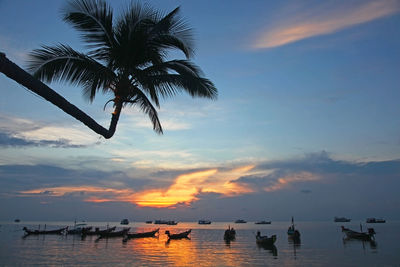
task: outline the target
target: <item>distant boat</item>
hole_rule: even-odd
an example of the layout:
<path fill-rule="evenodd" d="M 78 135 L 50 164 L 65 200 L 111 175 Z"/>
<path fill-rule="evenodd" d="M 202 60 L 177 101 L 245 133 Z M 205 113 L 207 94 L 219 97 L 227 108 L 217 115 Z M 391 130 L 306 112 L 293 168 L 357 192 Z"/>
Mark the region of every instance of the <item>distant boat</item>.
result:
<path fill-rule="evenodd" d="M 128 225 L 129 223 L 128 219 L 124 219 L 122 220 L 121 220 L 120 224 L 123 225 Z"/>
<path fill-rule="evenodd" d="M 119 231 L 103 232 L 99 233 L 99 235 L 98 239 L 103 238 L 119 237 L 123 237 L 124 236 L 129 232 L 130 228 L 128 227 L 129 228 L 125 228 Z"/>
<path fill-rule="evenodd" d="M 91 236 L 96 235 L 100 235 L 106 233 L 113 232 L 116 228 L 116 226 L 112 226 L 114 227 L 107 227 L 106 229 L 102 230 L 99 229 L 99 227 L 96 227 L 94 231 L 90 231 L 90 229 L 88 230 L 84 228 L 82 231 L 82 235 L 83 237 L 88 235 Z"/>
<path fill-rule="evenodd" d="M 169 239 L 179 239 L 188 238 L 188 236 L 191 232 L 191 228 L 190 230 L 180 233 L 175 234 L 171 234 L 169 230 L 165 231 L 165 232 L 167 235 Z"/>
<path fill-rule="evenodd" d="M 92 228 L 91 226 L 87 226 L 87 224 L 85 223 L 78 223 L 78 225 L 75 221 L 74 226 L 72 229 L 68 229 L 67 232 L 67 234 L 82 234 L 83 232 L 87 232 L 91 230 Z"/>
<path fill-rule="evenodd" d="M 290 227 L 288 229 L 287 233 L 289 237 L 295 239 L 299 239 L 300 237 L 300 233 L 296 228 L 295 230 L 294 220 L 292 216 L 292 223 Z"/>
<path fill-rule="evenodd" d="M 149 221 L 144 222 L 147 224 L 152 224 L 153 223 L 150 219 Z"/>
<path fill-rule="evenodd" d="M 385 219 L 379 218 L 381 219 L 373 218 L 367 218 L 366 221 L 366 223 L 385 223 L 386 221 Z"/>
<path fill-rule="evenodd" d="M 154 224 L 167 224 L 168 222 L 169 221 L 163 220 L 155 220 Z"/>
<path fill-rule="evenodd" d="M 230 227 L 229 225 L 227 230 L 225 230 L 224 235 L 224 240 L 226 241 L 230 241 L 235 239 L 236 231 L 235 232 L 234 228 L 230 228 Z"/>
<path fill-rule="evenodd" d="M 358 239 L 368 241 L 374 238 L 374 236 L 376 233 L 373 228 L 368 228 L 368 232 L 362 232 L 362 228 L 360 223 L 361 232 L 354 231 L 344 227 L 345 226 L 341 226 L 342 230 L 342 232 L 344 232 L 348 238 L 353 239 Z"/>
<path fill-rule="evenodd" d="M 14 222 L 19 223 L 20 221 L 20 219 L 15 219 Z"/>
<path fill-rule="evenodd" d="M 349 222 L 352 220 L 344 217 L 343 217 L 334 217 L 334 222 Z"/>
<path fill-rule="evenodd" d="M 205 224 L 203 225 L 207 224 L 211 224 L 211 221 L 209 220 L 200 220 L 199 219 L 198 224 Z"/>
<path fill-rule="evenodd" d="M 247 223 L 247 221 L 240 219 L 239 219 L 234 222 L 236 223 Z"/>
<path fill-rule="evenodd" d="M 271 221 L 263 221 L 265 220 L 261 221 L 255 222 L 255 224 L 271 224 Z"/>
<path fill-rule="evenodd" d="M 25 236 L 30 235 L 35 235 L 52 234 L 63 234 L 65 230 L 67 230 L 68 227 L 65 227 L 54 230 L 33 230 L 26 228 L 28 227 L 23 227 L 23 229 L 25 232 L 26 233 Z"/>
<path fill-rule="evenodd" d="M 272 235 L 271 237 L 265 236 L 261 236 L 260 232 L 258 230 L 256 237 L 256 243 L 262 245 L 271 246 L 275 243 L 276 239 L 276 235 Z"/>
<path fill-rule="evenodd" d="M 177 222 L 176 222 L 172 220 L 173 221 L 167 221 L 167 223 L 165 224 L 170 225 L 176 225 L 179 223 Z"/>

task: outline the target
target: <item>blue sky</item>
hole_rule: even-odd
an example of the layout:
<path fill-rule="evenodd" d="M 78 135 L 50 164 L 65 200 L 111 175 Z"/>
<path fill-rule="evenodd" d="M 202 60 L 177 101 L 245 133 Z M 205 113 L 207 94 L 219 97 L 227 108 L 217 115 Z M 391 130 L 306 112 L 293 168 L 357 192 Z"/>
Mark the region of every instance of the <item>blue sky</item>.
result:
<path fill-rule="evenodd" d="M 193 60 L 217 86 L 219 93 L 217 101 L 193 99 L 186 95 L 162 101 L 159 114 L 165 133 L 160 136 L 153 132 L 147 118 L 136 110 L 124 108 L 114 137 L 108 141 L 100 137 L 72 118 L 4 76 L 0 74 L 0 89 L 3 93 L 0 103 L 0 200 L 7 205 L 0 205 L 0 219 L 5 220 L 24 216 L 28 219 L 87 219 L 106 220 L 126 217 L 141 220 L 164 217 L 182 220 L 196 220 L 204 216 L 214 220 L 231 220 L 240 217 L 250 220 L 263 219 L 282 220 L 294 215 L 300 219 L 330 219 L 336 215 L 358 218 L 377 216 L 399 219 L 400 198 L 394 188 L 400 187 L 400 74 L 400 0 L 376 1 L 194 1 L 148 1 L 150 5 L 167 13 L 180 5 L 182 15 L 195 32 L 196 54 Z M 11 60 L 25 68 L 28 53 L 44 44 L 66 43 L 78 50 L 83 50 L 78 33 L 62 21 L 60 11 L 65 5 L 64 1 L 40 1 L 0 0 L 0 49 Z M 54 82 L 51 87 L 105 126 L 109 123 L 111 110 L 102 108 L 108 97 L 99 95 L 91 105 L 83 99 L 80 88 Z M 111 1 L 116 15 L 129 1 Z"/>

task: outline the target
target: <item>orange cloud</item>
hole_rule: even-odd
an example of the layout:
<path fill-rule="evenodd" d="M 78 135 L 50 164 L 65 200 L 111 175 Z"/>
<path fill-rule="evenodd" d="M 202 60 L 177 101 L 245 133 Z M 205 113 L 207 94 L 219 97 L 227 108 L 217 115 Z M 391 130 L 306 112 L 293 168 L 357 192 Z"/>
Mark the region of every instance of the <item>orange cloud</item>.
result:
<path fill-rule="evenodd" d="M 265 191 L 270 192 L 280 190 L 286 187 L 289 187 L 291 184 L 299 182 L 312 181 L 320 180 L 320 177 L 309 172 L 302 172 L 295 174 L 288 176 L 287 176 L 280 178 L 272 185 L 264 188 Z"/>
<path fill-rule="evenodd" d="M 304 17 L 300 17 L 296 21 L 289 24 L 284 24 L 261 35 L 255 43 L 253 47 L 257 49 L 264 48 L 268 48 L 280 46 L 314 36 L 332 33 L 352 26 L 370 21 L 396 13 L 400 11 L 400 5 L 398 1 L 394 0 L 382 0 L 378 1 L 361 2 L 364 4 L 354 7 L 348 7 L 344 9 L 328 10 L 314 10 L 316 15 L 304 14 Z"/>

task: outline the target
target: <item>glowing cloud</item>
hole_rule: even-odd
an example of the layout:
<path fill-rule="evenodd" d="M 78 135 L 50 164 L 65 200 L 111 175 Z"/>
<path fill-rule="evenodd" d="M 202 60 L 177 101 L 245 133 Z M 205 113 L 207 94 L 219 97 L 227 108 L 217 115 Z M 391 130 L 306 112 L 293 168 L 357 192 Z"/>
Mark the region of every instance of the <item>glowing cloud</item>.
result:
<path fill-rule="evenodd" d="M 269 186 L 264 188 L 265 191 L 270 192 L 280 190 L 286 187 L 289 187 L 291 184 L 300 182 L 313 181 L 320 180 L 320 177 L 316 175 L 309 172 L 301 172 L 299 173 L 287 176 L 280 178 L 273 184 Z"/>
<path fill-rule="evenodd" d="M 362 2 L 362 5 L 351 7 L 346 7 L 345 9 L 325 10 L 315 9 L 315 15 L 306 14 L 289 24 L 283 24 L 274 29 L 268 31 L 260 36 L 253 46 L 257 49 L 275 47 L 280 46 L 314 36 L 332 33 L 352 26 L 370 21 L 396 13 L 400 11 L 400 5 L 399 1 L 393 0 L 381 0 L 379 1 L 370 1 Z"/>

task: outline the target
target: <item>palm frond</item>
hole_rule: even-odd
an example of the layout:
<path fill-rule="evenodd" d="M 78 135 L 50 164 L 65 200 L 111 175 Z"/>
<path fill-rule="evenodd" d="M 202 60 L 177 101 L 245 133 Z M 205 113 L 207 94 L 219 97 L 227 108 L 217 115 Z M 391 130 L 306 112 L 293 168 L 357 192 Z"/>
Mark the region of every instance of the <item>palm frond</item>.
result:
<path fill-rule="evenodd" d="M 71 24 L 76 29 L 82 33 L 83 40 L 87 43 L 88 48 L 92 49 L 89 54 L 98 59 L 107 59 L 109 49 L 115 45 L 115 40 L 113 30 L 113 12 L 110 6 L 104 0 L 75 0 L 69 2 L 63 11 L 64 15 L 63 20 Z"/>
<path fill-rule="evenodd" d="M 95 60 L 88 56 L 78 52 L 69 47 L 69 46 L 61 44 L 53 47 L 47 46 L 43 46 L 42 49 L 37 49 L 30 53 L 30 60 L 28 63 L 28 70 L 32 73 L 34 77 L 45 82 L 62 81 L 68 82 L 73 85 L 81 85 L 84 89 L 84 94 L 91 102 L 94 98 L 96 93 L 100 88 L 104 91 L 109 90 L 116 75 L 110 70 Z"/>

